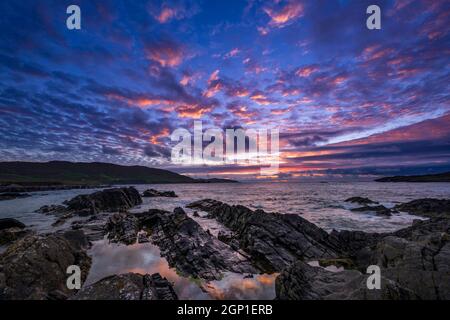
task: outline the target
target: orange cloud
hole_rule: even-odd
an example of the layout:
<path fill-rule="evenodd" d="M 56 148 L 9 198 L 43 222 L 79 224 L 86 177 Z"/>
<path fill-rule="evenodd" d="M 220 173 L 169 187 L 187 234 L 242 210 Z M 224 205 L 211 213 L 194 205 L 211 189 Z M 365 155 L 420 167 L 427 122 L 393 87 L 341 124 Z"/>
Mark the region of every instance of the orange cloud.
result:
<path fill-rule="evenodd" d="M 154 61 L 158 63 L 163 67 L 173 67 L 177 66 L 182 63 L 184 57 L 184 53 L 182 47 L 176 43 L 169 40 L 162 40 L 150 44 L 146 47 L 145 51 L 147 58 Z"/>
<path fill-rule="evenodd" d="M 313 66 L 307 66 L 305 67 L 299 68 L 295 73 L 297 76 L 302 77 L 307 77 L 311 75 L 313 73 L 318 71 L 318 68 Z"/>
<path fill-rule="evenodd" d="M 275 10 L 271 8 L 264 8 L 265 13 L 271 18 L 270 25 L 278 27 L 282 27 L 289 23 L 289 22 L 302 16 L 304 12 L 303 5 L 297 2 L 290 2 L 284 6 L 281 10 Z"/>
<path fill-rule="evenodd" d="M 160 23 L 165 23 L 172 19 L 172 18 L 176 16 L 176 10 L 175 10 L 171 8 L 164 8 L 156 18 Z"/>

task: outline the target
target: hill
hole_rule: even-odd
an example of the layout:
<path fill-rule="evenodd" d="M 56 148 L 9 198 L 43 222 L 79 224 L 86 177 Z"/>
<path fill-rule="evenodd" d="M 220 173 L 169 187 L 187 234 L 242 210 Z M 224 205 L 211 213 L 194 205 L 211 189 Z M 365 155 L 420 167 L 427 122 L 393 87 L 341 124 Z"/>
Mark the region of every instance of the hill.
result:
<path fill-rule="evenodd" d="M 34 162 L 0 162 L 0 185 L 12 184 L 31 185 L 59 185 L 57 184 L 72 185 L 121 184 L 141 184 L 164 183 L 200 183 L 211 182 L 210 179 L 205 180 L 192 178 L 166 170 L 146 167 L 144 166 L 125 166 L 107 163 L 94 162 L 92 163 L 79 163 L 63 161 L 52 161 L 44 163 Z M 232 180 L 220 179 L 215 182 L 233 182 Z"/>
<path fill-rule="evenodd" d="M 450 172 L 443 172 L 445 173 L 435 174 L 424 175 L 404 176 L 400 176 L 386 177 L 374 180 L 380 182 L 450 182 Z"/>

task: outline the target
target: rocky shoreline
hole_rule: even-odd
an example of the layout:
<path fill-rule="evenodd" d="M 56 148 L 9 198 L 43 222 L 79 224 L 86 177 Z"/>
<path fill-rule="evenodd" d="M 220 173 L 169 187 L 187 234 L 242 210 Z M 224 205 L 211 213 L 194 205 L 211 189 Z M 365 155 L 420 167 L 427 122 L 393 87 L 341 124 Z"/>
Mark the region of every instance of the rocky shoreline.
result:
<path fill-rule="evenodd" d="M 181 276 L 207 280 L 219 280 L 227 272 L 242 274 L 280 273 L 275 283 L 276 299 L 450 299 L 450 228 L 449 199 L 419 199 L 390 208 L 380 208 L 380 212 L 388 210 L 390 214 L 400 211 L 423 216 L 429 220 L 416 220 L 412 226 L 392 233 L 367 233 L 360 231 L 333 231 L 329 233 L 298 215 L 274 213 L 250 209 L 240 205 L 231 205 L 212 199 L 199 200 L 185 206 L 190 210 L 196 210 L 192 218 L 181 206 L 171 212 L 157 209 L 133 213 L 128 210 L 142 203 L 141 195 L 134 187 L 109 189 L 75 197 L 61 205 L 48 205 L 38 209 L 39 213 L 56 216 L 54 225 L 61 227 L 59 231 L 49 234 L 37 234 L 15 219 L 0 219 L 0 244 L 9 246 L 0 256 L 0 299 L 130 299 L 134 300 L 177 299 L 173 285 L 158 274 L 139 274 L 131 273 L 109 276 L 75 291 L 66 288 L 66 268 L 70 265 L 79 265 L 82 270 L 82 283 L 86 280 L 92 261 L 87 251 L 92 242 L 106 237 L 110 242 L 126 245 L 149 242 L 158 247 L 162 256 Z M 366 285 L 367 269 L 371 264 L 381 267 L 381 290 L 369 290 Z M 205 219 L 213 220 L 225 228 L 215 235 L 196 222 L 200 211 Z M 355 197 L 345 200 L 377 213 L 378 202 L 366 198 Z M 153 190 L 151 194 L 158 197 L 171 196 L 175 194 Z M 328 266 L 335 266 L 338 271 L 329 271 Z"/>

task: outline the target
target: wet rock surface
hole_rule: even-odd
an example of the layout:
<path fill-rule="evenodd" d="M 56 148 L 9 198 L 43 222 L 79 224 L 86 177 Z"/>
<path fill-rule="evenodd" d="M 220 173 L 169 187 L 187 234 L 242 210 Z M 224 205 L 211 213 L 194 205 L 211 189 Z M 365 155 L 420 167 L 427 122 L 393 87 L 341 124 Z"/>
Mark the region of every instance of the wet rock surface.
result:
<path fill-rule="evenodd" d="M 298 215 L 269 213 L 259 210 L 253 211 L 243 206 L 231 206 L 216 200 L 206 199 L 189 204 L 188 207 L 208 212 L 208 217 L 215 219 L 233 231 L 241 249 L 251 256 L 253 264 L 265 272 L 274 272 L 279 271 L 293 263 L 298 259 L 321 258 L 330 258 L 337 257 L 341 251 L 335 239 L 326 232 Z"/>
<path fill-rule="evenodd" d="M 445 217 L 450 218 L 450 199 L 439 199 L 425 198 L 415 200 L 405 203 L 396 205 L 393 209 L 404 212 L 425 217 L 432 217 L 436 218 L 441 217 Z"/>
<path fill-rule="evenodd" d="M 161 210 L 152 210 L 134 215 L 139 219 L 141 225 L 150 235 L 151 241 L 159 247 L 161 251 L 161 255 L 166 258 L 170 266 L 175 268 L 184 275 L 196 277 L 211 280 L 220 279 L 224 271 L 228 271 L 240 273 L 255 273 L 257 271 L 246 258 L 233 249 L 204 230 L 196 221 L 192 219 L 180 208 L 176 208 L 173 212 L 169 212 Z"/>
<path fill-rule="evenodd" d="M 387 217 L 392 216 L 393 210 L 389 209 L 382 205 L 379 205 L 375 206 L 366 206 L 355 208 L 350 209 L 351 211 L 356 212 L 374 212 L 378 215 L 385 216 Z"/>
<path fill-rule="evenodd" d="M 107 189 L 86 195 L 80 195 L 75 197 L 70 200 L 64 202 L 65 205 L 46 205 L 35 211 L 37 212 L 56 216 L 57 219 L 52 226 L 59 226 L 65 223 L 69 219 L 76 216 L 83 217 L 89 217 L 98 215 L 102 212 L 124 212 L 136 205 L 142 204 L 142 199 L 137 190 L 131 186 L 127 188 L 119 188 Z"/>
<path fill-rule="evenodd" d="M 66 239 L 62 236 L 50 235 L 45 236 L 41 235 L 30 235 L 21 239 L 10 245 L 7 249 L 0 257 L 0 299 L 13 299 L 17 300 L 28 299 L 51 299 L 57 297 L 62 298 L 66 298 L 74 292 L 68 289 L 66 285 L 67 274 L 66 271 L 68 266 L 73 265 L 78 265 L 81 270 L 82 282 L 84 282 L 91 264 L 91 258 L 82 250 L 76 248 Z"/>
<path fill-rule="evenodd" d="M 312 298 L 321 299 L 335 298 L 340 299 L 419 299 L 450 300 L 450 219 L 440 218 L 423 221 L 416 220 L 413 226 L 391 233 L 379 234 L 370 234 L 359 231 L 333 231 L 331 235 L 341 243 L 343 251 L 347 251 L 346 258 L 352 261 L 352 265 L 347 266 L 357 270 L 351 270 L 355 275 L 359 274 L 355 281 L 347 279 L 350 270 L 334 274 L 309 266 L 305 266 L 299 263 L 283 271 L 277 281 L 277 296 L 281 299 L 308 299 Z M 380 267 L 382 279 L 382 291 L 374 295 L 366 290 L 365 282 L 360 283 L 360 291 L 356 291 L 358 281 L 368 276 L 364 274 L 370 265 L 376 265 Z M 338 296 L 325 294 L 337 290 L 346 294 Z"/>
<path fill-rule="evenodd" d="M 143 192 L 142 197 L 178 197 L 174 191 L 160 191 L 153 189 L 148 189 Z"/>
<path fill-rule="evenodd" d="M 128 274 L 114 275 L 102 279 L 93 284 L 87 286 L 83 288 L 74 296 L 70 299 L 77 300 L 178 300 L 177 296 L 170 282 L 163 278 L 157 273 L 150 275 L 149 274 L 143 275 L 132 273 L 126 273 Z"/>
<path fill-rule="evenodd" d="M 331 272 L 318 267 L 313 267 L 301 261 L 298 261 L 281 273 L 276 280 L 276 289 L 277 299 L 286 300 L 406 300 L 417 299 L 417 296 L 411 291 L 402 287 L 397 283 L 385 278 L 381 278 L 381 290 L 371 290 L 367 288 L 367 280 L 368 276 L 356 270 L 345 270 L 341 272 Z"/>

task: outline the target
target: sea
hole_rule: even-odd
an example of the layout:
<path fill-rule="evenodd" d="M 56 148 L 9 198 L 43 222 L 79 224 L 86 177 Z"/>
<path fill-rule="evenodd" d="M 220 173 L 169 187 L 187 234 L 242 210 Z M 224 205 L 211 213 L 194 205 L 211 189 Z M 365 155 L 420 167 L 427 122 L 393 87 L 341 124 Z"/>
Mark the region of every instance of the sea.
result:
<path fill-rule="evenodd" d="M 141 192 L 152 187 L 160 191 L 171 190 L 176 191 L 178 198 L 143 198 L 143 204 L 133 208 L 130 212 L 141 212 L 152 208 L 172 210 L 176 207 L 183 207 L 190 216 L 214 235 L 223 227 L 214 220 L 208 219 L 202 214 L 198 217 L 194 216 L 192 210 L 186 209 L 186 205 L 194 201 L 208 198 L 222 201 L 231 204 L 240 204 L 250 208 L 283 214 L 297 214 L 329 232 L 334 229 L 339 230 L 359 230 L 367 232 L 391 232 L 411 225 L 414 220 L 423 218 L 405 213 L 394 214 L 390 217 L 378 216 L 373 212 L 353 212 L 349 210 L 359 205 L 344 202 L 347 198 L 355 196 L 367 197 L 389 208 L 396 204 L 422 198 L 450 198 L 450 183 L 395 183 L 361 182 L 298 182 L 294 183 L 243 183 L 138 185 L 134 186 Z M 161 257 L 158 247 L 150 243 L 136 243 L 129 246 L 111 243 L 106 238 L 94 242 L 88 253 L 92 258 L 92 266 L 84 285 L 89 285 L 109 275 L 133 272 L 144 274 L 157 272 L 173 283 L 175 291 L 180 299 L 229 299 L 258 300 L 273 299 L 275 295 L 275 280 L 278 274 L 263 274 L 245 275 L 226 272 L 221 280 L 208 281 L 184 276 L 169 266 L 165 258 Z M 16 218 L 38 233 L 46 233 L 55 231 L 51 224 L 55 221 L 54 217 L 34 212 L 44 205 L 59 204 L 80 194 L 90 194 L 98 189 L 53 191 L 33 192 L 31 197 L 4 201 L 0 201 L 0 218 Z M 0 247 L 0 252 L 7 248 Z"/>

